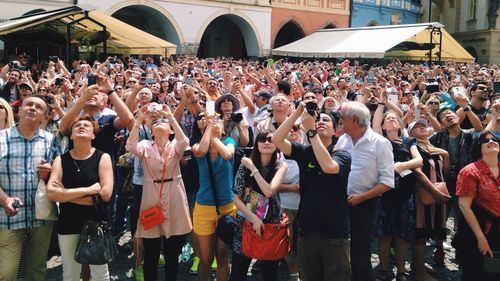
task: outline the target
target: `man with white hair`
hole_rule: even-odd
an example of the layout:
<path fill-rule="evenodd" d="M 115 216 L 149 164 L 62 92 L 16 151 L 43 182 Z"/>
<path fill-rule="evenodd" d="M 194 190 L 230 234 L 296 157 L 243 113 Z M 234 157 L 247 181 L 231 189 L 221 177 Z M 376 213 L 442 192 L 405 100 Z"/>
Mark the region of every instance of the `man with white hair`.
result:
<path fill-rule="evenodd" d="M 340 137 L 335 148 L 348 151 L 352 155 L 351 169 L 348 181 L 347 192 L 347 200 L 350 207 L 351 267 L 352 281 L 374 281 L 371 259 L 370 243 L 373 232 L 373 222 L 377 208 L 378 196 L 394 187 L 394 166 L 392 146 L 389 140 L 374 132 L 370 126 L 370 112 L 364 104 L 357 102 L 347 102 L 341 106 L 341 120 L 345 134 Z"/>

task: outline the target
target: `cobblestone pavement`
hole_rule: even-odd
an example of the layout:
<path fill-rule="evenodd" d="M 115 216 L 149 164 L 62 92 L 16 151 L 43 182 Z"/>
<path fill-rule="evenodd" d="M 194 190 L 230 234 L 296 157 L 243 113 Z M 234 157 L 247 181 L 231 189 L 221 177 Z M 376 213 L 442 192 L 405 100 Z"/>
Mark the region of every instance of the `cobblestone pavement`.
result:
<path fill-rule="evenodd" d="M 131 249 L 130 236 L 130 232 L 126 232 L 120 239 L 119 244 L 119 255 L 113 263 L 111 274 L 113 280 L 133 280 L 132 271 L 134 264 L 134 257 Z M 434 268 L 436 273 L 432 275 L 438 280 L 443 281 L 460 281 L 460 273 L 455 258 L 454 248 L 449 249 L 445 249 L 445 267 L 441 268 Z M 62 262 L 60 256 L 52 256 L 47 263 L 48 269 L 47 280 L 54 281 L 62 281 Z M 179 268 L 179 272 L 178 281 L 196 281 L 196 276 L 187 273 L 191 263 L 187 263 L 182 263 Z M 433 267 L 432 254 L 433 248 L 428 242 L 427 261 L 427 266 Z M 249 281 L 261 281 L 261 275 L 259 271 L 253 271 L 247 279 Z M 279 281 L 287 281 L 288 271 L 284 268 L 279 271 Z M 379 264 L 378 255 L 372 253 L 372 263 L 375 268 Z M 158 269 L 158 280 L 163 280 L 163 270 L 160 266 Z M 410 266 L 407 262 L 407 272 L 410 276 Z M 376 249 L 374 249 L 373 253 L 376 253 Z"/>

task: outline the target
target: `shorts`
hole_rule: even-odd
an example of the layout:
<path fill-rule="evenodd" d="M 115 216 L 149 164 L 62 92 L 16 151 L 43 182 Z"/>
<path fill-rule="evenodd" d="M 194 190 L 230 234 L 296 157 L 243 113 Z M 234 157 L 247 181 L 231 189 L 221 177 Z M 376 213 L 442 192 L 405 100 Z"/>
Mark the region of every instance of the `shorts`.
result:
<path fill-rule="evenodd" d="M 195 234 L 200 235 L 211 235 L 215 233 L 216 228 L 219 217 L 217 214 L 215 206 L 203 205 L 195 203 L 193 214 L 193 218 L 194 230 Z M 236 216 L 236 211 L 237 209 L 233 202 L 227 204 L 219 207 L 220 213 L 220 217 L 226 215 Z"/>

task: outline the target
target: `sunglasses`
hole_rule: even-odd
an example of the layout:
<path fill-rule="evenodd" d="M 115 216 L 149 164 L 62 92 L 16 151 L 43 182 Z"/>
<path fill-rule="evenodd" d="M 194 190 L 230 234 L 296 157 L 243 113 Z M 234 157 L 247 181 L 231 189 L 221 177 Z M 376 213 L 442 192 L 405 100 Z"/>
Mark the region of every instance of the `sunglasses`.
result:
<path fill-rule="evenodd" d="M 268 143 L 272 143 L 272 137 L 270 136 L 259 136 L 256 140 L 259 142 L 263 143 L 268 142 Z"/>
<path fill-rule="evenodd" d="M 152 119 L 151 125 L 152 123 L 152 126 L 162 123 L 168 123 L 168 120 L 165 118 L 158 118 L 153 120 Z"/>
<path fill-rule="evenodd" d="M 129 80 L 128 83 L 137 83 L 137 81 L 131 80 Z"/>
<path fill-rule="evenodd" d="M 478 87 L 477 89 L 481 91 L 484 91 L 489 89 L 486 87 Z"/>
<path fill-rule="evenodd" d="M 194 118 L 198 121 L 202 120 L 205 116 L 204 114 L 200 114 L 198 115 Z"/>
<path fill-rule="evenodd" d="M 318 90 L 317 91 L 313 91 L 314 94 L 322 94 L 322 92 Z"/>
<path fill-rule="evenodd" d="M 427 105 L 439 105 L 439 102 L 431 101 L 427 103 L 429 104 Z"/>
<path fill-rule="evenodd" d="M 489 138 L 487 137 L 483 138 L 480 142 L 481 144 L 485 144 L 491 142 L 489 141 L 493 141 L 499 143 L 499 141 L 497 137 L 494 136 Z"/>

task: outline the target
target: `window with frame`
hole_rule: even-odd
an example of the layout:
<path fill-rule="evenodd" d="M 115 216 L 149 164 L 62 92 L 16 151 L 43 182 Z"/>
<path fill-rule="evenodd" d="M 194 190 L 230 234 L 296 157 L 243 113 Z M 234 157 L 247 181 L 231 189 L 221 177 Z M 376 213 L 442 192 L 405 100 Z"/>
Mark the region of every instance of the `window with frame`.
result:
<path fill-rule="evenodd" d="M 401 14 L 399 13 L 391 13 L 391 20 L 390 24 L 393 25 L 397 25 L 401 24 Z"/>
<path fill-rule="evenodd" d="M 476 19 L 477 4 L 477 0 L 469 0 L 469 11 L 468 18 L 469 20 L 473 20 Z"/>

